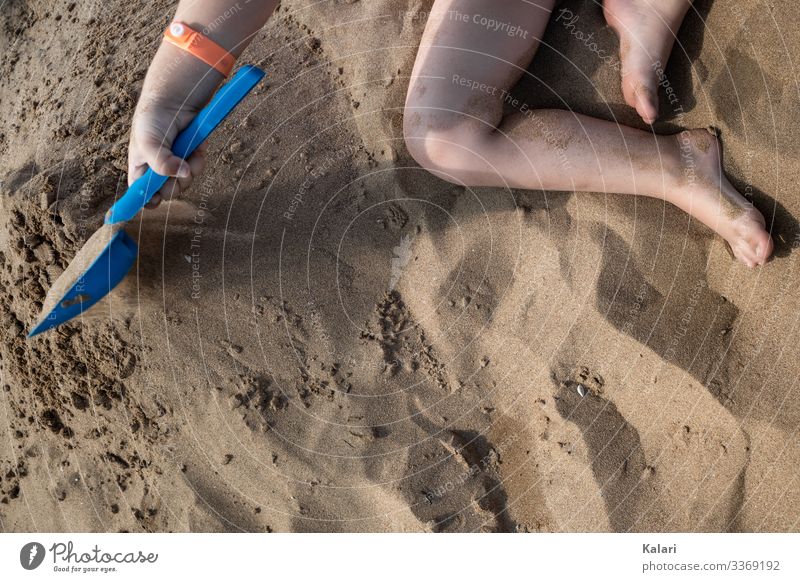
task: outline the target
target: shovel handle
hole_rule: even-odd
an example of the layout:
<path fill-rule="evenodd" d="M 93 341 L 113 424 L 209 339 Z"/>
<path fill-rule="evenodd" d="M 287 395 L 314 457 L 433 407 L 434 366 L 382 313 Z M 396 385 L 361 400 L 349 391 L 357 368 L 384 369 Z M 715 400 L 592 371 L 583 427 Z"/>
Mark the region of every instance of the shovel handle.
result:
<path fill-rule="evenodd" d="M 239 69 L 235 75 L 217 91 L 213 97 L 184 130 L 175 139 L 172 146 L 173 154 L 186 160 L 210 135 L 265 75 L 263 71 L 251 65 L 245 65 Z M 105 224 L 114 224 L 131 220 L 165 184 L 169 177 L 160 175 L 149 168 L 145 174 L 132 183 L 123 196 L 110 208 L 105 219 Z"/>

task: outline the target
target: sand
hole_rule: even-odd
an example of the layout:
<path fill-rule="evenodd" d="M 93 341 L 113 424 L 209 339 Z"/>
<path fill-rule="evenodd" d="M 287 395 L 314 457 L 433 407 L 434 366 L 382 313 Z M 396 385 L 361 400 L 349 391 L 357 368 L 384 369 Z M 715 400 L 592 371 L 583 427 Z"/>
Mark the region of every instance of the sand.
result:
<path fill-rule="evenodd" d="M 5 6 L 0 31 L 0 328 L 0 531 L 796 531 L 800 528 L 798 362 L 797 223 L 800 164 L 796 72 L 799 16 L 790 1 L 702 0 L 686 22 L 666 74 L 676 102 L 662 98 L 661 132 L 712 125 L 722 132 L 727 173 L 764 213 L 776 239 L 776 258 L 756 272 L 735 263 L 708 230 L 660 201 L 582 193 L 470 190 L 440 182 L 411 161 L 402 142 L 402 103 L 429 2 L 414 0 L 287 1 L 241 59 L 268 70 L 268 85 L 261 86 L 210 141 L 208 171 L 183 199 L 147 213 L 130 225 L 141 255 L 124 287 L 135 306 L 121 318 L 113 303 L 100 317 L 68 325 L 30 341 L 24 333 L 37 320 L 44 294 L 125 187 L 127 131 L 144 73 L 171 12 L 171 3 L 85 2 L 68 5 L 30 0 Z M 542 49 L 515 94 L 533 107 L 563 107 L 632 125 L 639 123 L 620 95 L 618 71 L 559 22 L 551 21 Z M 580 17 L 575 25 L 613 55 L 618 45 L 593 1 L 562 3 Z"/>

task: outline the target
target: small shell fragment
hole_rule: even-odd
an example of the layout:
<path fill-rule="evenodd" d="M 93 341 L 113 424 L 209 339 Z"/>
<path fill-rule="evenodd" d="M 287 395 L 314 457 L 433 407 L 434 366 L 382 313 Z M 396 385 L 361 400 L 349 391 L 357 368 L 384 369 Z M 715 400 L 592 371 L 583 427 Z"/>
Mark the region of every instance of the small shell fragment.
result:
<path fill-rule="evenodd" d="M 576 389 L 578 394 L 582 397 L 585 397 L 587 393 L 587 389 L 581 384 L 578 384 Z"/>

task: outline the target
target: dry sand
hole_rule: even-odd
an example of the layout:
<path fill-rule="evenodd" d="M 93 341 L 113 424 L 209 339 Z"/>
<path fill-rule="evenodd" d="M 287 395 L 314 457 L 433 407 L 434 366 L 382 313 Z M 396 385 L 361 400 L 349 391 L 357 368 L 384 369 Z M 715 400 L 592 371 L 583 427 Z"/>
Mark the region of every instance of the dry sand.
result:
<path fill-rule="evenodd" d="M 659 201 L 579 193 L 468 190 L 437 181 L 409 160 L 401 136 L 403 98 L 429 2 L 402 0 L 287 1 L 241 59 L 265 67 L 270 79 L 210 141 L 209 170 L 184 200 L 145 214 L 131 229 L 140 244 L 140 261 L 125 285 L 136 301 L 128 317 L 75 323 L 28 342 L 23 334 L 37 320 L 43 295 L 124 188 L 128 124 L 146 68 L 171 13 L 172 2 L 82 2 L 71 4 L 31 0 L 5 3 L 0 18 L 0 273 L 2 277 L 0 308 L 0 531 L 797 531 L 800 527 L 798 356 L 797 225 L 800 158 L 797 64 L 800 18 L 790 0 L 698 0 L 666 73 L 679 101 L 663 104 L 659 131 L 714 125 L 722 130 L 728 173 L 772 222 L 778 252 L 765 268 L 752 272 L 734 262 L 707 229 Z M 516 93 L 530 105 L 565 107 L 636 126 L 636 114 L 623 105 L 617 71 L 560 24 L 551 21 L 543 47 Z M 564 2 L 580 18 L 575 25 L 613 55 L 617 44 L 593 1 Z"/>

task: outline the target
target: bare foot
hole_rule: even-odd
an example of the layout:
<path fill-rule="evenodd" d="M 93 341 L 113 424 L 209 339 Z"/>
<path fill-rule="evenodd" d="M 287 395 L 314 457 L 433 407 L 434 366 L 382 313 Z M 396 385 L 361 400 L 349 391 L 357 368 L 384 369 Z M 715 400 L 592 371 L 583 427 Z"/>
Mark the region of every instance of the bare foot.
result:
<path fill-rule="evenodd" d="M 722 167 L 722 149 L 716 134 L 707 129 L 697 129 L 682 132 L 674 136 L 677 141 L 681 168 L 675 187 L 666 198 L 705 224 L 726 240 L 734 256 L 749 268 L 764 264 L 772 253 L 773 243 L 765 227 L 765 221 L 761 213 L 734 188 L 725 176 Z"/>
<path fill-rule="evenodd" d="M 692 0 L 604 0 L 603 4 L 606 21 L 620 38 L 620 57 L 622 65 L 622 89 L 626 103 L 635 109 L 646 123 L 652 124 L 658 116 L 658 81 L 657 71 L 665 68 L 678 30 L 688 9 Z"/>

